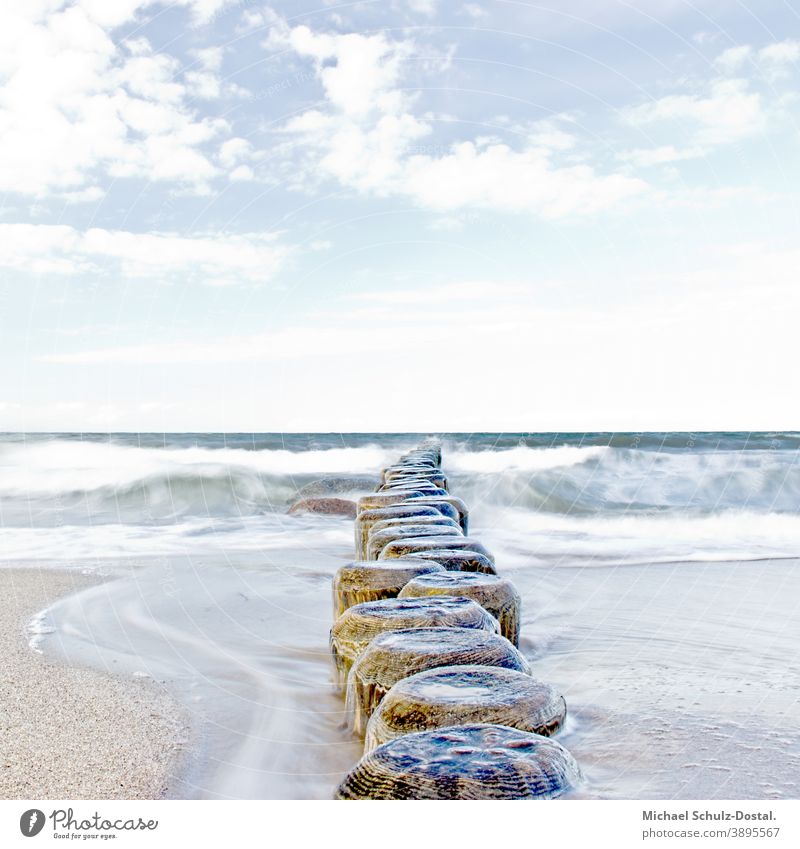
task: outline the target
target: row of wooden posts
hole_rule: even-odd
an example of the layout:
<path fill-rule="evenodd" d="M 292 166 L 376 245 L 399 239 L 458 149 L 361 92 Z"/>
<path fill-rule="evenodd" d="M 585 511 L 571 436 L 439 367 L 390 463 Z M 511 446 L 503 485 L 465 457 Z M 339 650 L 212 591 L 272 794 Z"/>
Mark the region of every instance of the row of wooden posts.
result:
<path fill-rule="evenodd" d="M 557 690 L 533 677 L 530 665 L 519 650 L 522 599 L 511 581 L 497 573 L 493 555 L 477 540 L 469 536 L 469 513 L 462 499 L 450 494 L 441 463 L 441 445 L 427 440 L 383 470 L 378 491 L 359 499 L 355 528 L 356 559 L 338 570 L 333 582 L 334 623 L 329 637 L 337 684 L 345 698 L 350 731 L 364 738 L 364 755 L 338 786 L 337 799 L 509 799 L 553 797 L 578 783 L 580 772 L 570 753 L 551 737 L 564 725 L 567 704 Z"/>

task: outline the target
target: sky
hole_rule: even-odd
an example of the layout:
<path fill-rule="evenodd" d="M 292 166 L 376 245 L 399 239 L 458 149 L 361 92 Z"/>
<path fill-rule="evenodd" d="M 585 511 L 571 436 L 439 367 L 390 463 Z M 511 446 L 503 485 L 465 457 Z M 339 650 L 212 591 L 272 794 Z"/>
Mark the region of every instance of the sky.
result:
<path fill-rule="evenodd" d="M 800 428 L 800 397 L 795 383 L 799 288 L 800 9 L 789 0 L 639 0 L 562 0 L 554 4 L 504 0 L 418 0 L 250 2 L 243 0 L 8 0 L 0 5 L 0 431 L 495 431 Z"/>

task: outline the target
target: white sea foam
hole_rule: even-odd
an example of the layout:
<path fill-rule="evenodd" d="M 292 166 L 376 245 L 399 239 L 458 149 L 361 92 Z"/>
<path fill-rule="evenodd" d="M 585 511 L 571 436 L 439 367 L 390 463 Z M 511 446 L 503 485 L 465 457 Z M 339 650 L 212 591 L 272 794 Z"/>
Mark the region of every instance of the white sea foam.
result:
<path fill-rule="evenodd" d="M 470 505 L 473 527 L 484 529 L 493 545 L 557 556 L 605 559 L 648 558 L 652 560 L 780 557 L 800 555 L 800 467 L 797 450 L 642 450 L 636 448 L 570 445 L 476 450 L 464 444 L 445 447 L 445 467 L 452 490 Z M 0 556 L 4 560 L 96 560 L 100 558 L 219 554 L 275 549 L 302 526 L 303 519 L 284 515 L 301 485 L 325 475 L 372 474 L 398 454 L 367 440 L 360 447 L 299 450 L 199 446 L 158 448 L 94 441 L 42 439 L 0 442 Z M 327 519 L 324 528 L 344 527 L 345 521 Z"/>
<path fill-rule="evenodd" d="M 352 521 L 339 517 L 325 517 L 322 521 L 306 516 L 289 516 L 279 513 L 260 517 L 248 516 L 236 519 L 193 519 L 155 526 L 106 523 L 94 525 L 66 525 L 54 527 L 13 527 L 0 530 L 0 562 L 17 563 L 32 560 L 59 563 L 70 569 L 90 564 L 91 571 L 107 572 L 115 558 L 150 557 L 190 557 L 213 556 L 220 558 L 247 552 L 267 552 L 307 544 L 310 538 L 303 535 L 313 525 L 315 547 L 324 551 L 352 544 Z"/>
<path fill-rule="evenodd" d="M 549 448 L 532 448 L 524 446 L 499 450 L 459 451 L 445 455 L 447 470 L 459 473 L 501 473 L 511 471 L 534 472 L 550 469 L 567 467 L 605 456 L 610 449 L 603 446 L 575 446 L 563 445 Z"/>
<path fill-rule="evenodd" d="M 161 476 L 195 474 L 200 477 L 211 474 L 232 474 L 244 471 L 260 475 L 300 476 L 311 474 L 359 473 L 374 474 L 394 457 L 394 453 L 375 445 L 305 451 L 194 447 L 178 448 L 155 448 L 87 441 L 50 440 L 0 445 L 0 495 L 48 495 L 54 493 L 86 492 L 105 487 L 127 487 L 133 483 Z"/>
<path fill-rule="evenodd" d="M 504 508 L 487 508 L 470 533 L 485 541 L 491 550 L 509 566 L 515 564 L 522 566 L 531 562 L 561 562 L 588 564 L 696 561 L 752 560 L 800 556 L 800 517 L 796 514 L 781 514 L 734 510 L 706 515 L 666 513 L 590 516 L 577 516 Z"/>
<path fill-rule="evenodd" d="M 51 634 L 55 633 L 55 628 L 50 624 L 47 611 L 42 611 L 31 619 L 28 625 L 27 629 L 29 637 L 29 645 L 36 653 L 41 654 L 43 652 L 40 646 L 44 639 Z"/>
<path fill-rule="evenodd" d="M 731 509 L 771 512 L 797 512 L 800 502 L 800 454 L 796 451 L 646 451 L 627 448 L 581 448 L 566 446 L 558 449 L 514 448 L 514 457 L 504 462 L 502 452 L 484 452 L 489 456 L 476 462 L 470 453 L 467 465 L 487 467 L 482 473 L 463 474 L 456 471 L 451 477 L 454 486 L 469 503 L 481 502 L 576 515 L 646 511 L 653 510 L 706 513 Z M 451 467 L 457 471 L 460 460 L 456 454 Z"/>
<path fill-rule="evenodd" d="M 300 486 L 316 478 L 334 475 L 373 475 L 394 456 L 378 446 L 369 445 L 353 448 L 301 451 L 198 447 L 156 448 L 93 442 L 51 440 L 0 444 L 0 516 L 5 527 L 104 524 L 154 525 L 190 517 L 240 517 L 285 510 Z"/>

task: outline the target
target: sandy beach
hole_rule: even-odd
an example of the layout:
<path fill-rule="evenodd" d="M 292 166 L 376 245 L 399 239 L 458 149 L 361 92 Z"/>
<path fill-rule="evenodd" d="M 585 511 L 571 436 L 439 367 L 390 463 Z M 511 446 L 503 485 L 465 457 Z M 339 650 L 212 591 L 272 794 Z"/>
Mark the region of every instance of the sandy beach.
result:
<path fill-rule="evenodd" d="M 0 798 L 49 799 L 121 799 L 158 798 L 167 795 L 187 740 L 187 725 L 173 701 L 151 681 L 119 678 L 86 669 L 69 668 L 48 660 L 29 647 L 26 627 L 32 616 L 54 600 L 99 582 L 84 575 L 31 568 L 0 570 L 0 594 L 4 600 L 0 610 L 0 713 L 3 725 L 0 740 Z"/>

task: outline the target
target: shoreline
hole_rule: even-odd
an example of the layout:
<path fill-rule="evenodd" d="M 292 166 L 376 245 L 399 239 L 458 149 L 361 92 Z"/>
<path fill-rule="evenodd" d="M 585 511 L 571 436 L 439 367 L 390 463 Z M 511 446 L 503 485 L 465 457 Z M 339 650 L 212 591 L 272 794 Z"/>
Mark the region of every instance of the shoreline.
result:
<path fill-rule="evenodd" d="M 570 713 L 559 738 L 581 764 L 586 782 L 561 798 L 616 799 L 796 799 L 800 736 L 792 719 L 798 693 L 796 600 L 800 591 L 800 560 L 576 566 L 556 561 L 535 566 L 487 525 L 474 530 L 490 543 L 523 597 L 521 649 L 538 679 L 550 681 L 567 699 Z M 348 558 L 340 545 L 327 548 L 274 551 L 268 560 L 243 566 L 174 564 L 169 571 L 180 592 L 163 593 L 163 574 L 156 568 L 138 572 L 135 579 L 109 581 L 55 604 L 47 622 L 57 630 L 44 638 L 46 653 L 90 669 L 146 670 L 157 681 L 167 680 L 200 735 L 202 751 L 192 751 L 170 792 L 177 798 L 254 799 L 329 799 L 339 782 L 360 756 L 358 741 L 345 733 L 345 707 L 332 686 L 328 638 L 331 612 L 330 578 Z M 345 522 L 325 516 L 297 537 L 319 539 L 323 530 Z M 167 643 L 158 623 L 171 622 Z M 172 646 L 181 647 L 178 664 Z"/>
<path fill-rule="evenodd" d="M 5 601 L 0 608 L 0 712 L 4 730 L 0 739 L 0 799 L 154 799 L 168 797 L 186 759 L 190 725 L 182 709 L 163 689 L 147 679 L 124 678 L 91 669 L 66 666 L 29 648 L 27 626 L 35 615 L 59 599 L 102 582 L 99 578 L 77 573 L 22 566 L 0 568 L 0 593 Z"/>

